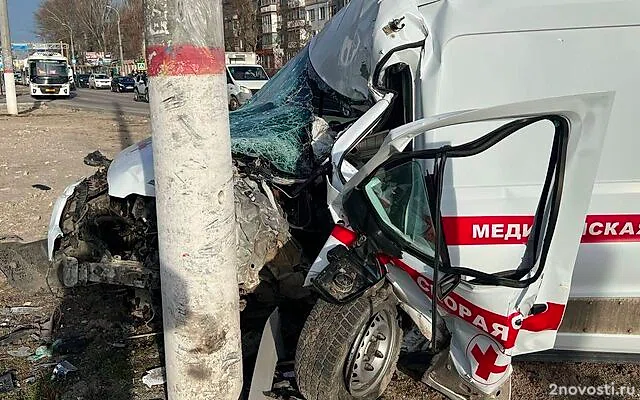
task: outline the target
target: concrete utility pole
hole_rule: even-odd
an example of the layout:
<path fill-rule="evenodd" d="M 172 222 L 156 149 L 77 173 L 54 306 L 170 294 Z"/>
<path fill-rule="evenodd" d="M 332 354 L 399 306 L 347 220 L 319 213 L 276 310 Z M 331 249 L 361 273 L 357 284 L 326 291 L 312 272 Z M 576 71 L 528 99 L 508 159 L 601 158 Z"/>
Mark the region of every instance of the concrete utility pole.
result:
<path fill-rule="evenodd" d="M 2 55 L 4 74 L 4 78 L 6 93 L 6 98 L 7 112 L 11 115 L 18 115 L 17 101 L 13 65 L 13 59 L 11 49 L 11 44 L 7 4 L 7 0 L 0 0 L 0 40 L 2 43 Z"/>
<path fill-rule="evenodd" d="M 229 133 L 221 0 L 146 0 L 145 15 L 151 120 L 152 128 L 164 327 L 164 335 L 168 398 L 172 400 L 237 400 L 241 394 L 242 374 L 239 317 L 239 298 L 237 278 L 234 195 Z"/>

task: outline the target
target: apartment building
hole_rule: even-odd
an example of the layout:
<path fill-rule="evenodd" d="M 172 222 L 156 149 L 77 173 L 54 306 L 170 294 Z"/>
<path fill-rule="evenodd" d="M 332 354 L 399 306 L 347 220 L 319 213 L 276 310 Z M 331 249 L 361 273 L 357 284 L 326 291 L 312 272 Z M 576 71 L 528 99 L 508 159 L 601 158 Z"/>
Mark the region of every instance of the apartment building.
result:
<path fill-rule="evenodd" d="M 306 0 L 305 6 L 306 16 L 310 30 L 311 37 L 321 31 L 324 26 L 332 16 L 331 11 L 331 2 L 327 0 L 322 1 L 320 0 Z"/>
<path fill-rule="evenodd" d="M 259 56 L 262 64 L 267 71 L 271 73 L 280 68 L 306 45 L 313 35 L 317 34 L 338 10 L 345 6 L 350 0 L 257 0 L 257 13 L 258 39 L 256 52 Z M 230 22 L 230 36 L 225 36 L 231 46 L 230 51 L 241 51 L 236 49 L 238 41 L 234 36 L 234 29 L 240 29 L 234 23 L 233 15 L 234 11 L 229 10 L 229 18 L 225 12 L 225 35 L 227 35 L 227 18 Z M 233 0 L 224 0 L 223 4 L 233 2 Z"/>
<path fill-rule="evenodd" d="M 258 12 L 259 32 L 258 48 L 257 52 L 261 59 L 263 67 L 268 71 L 277 69 L 281 67 L 279 60 L 280 56 L 279 43 L 280 41 L 278 36 L 282 20 L 280 13 L 280 4 L 281 0 L 260 0 Z"/>

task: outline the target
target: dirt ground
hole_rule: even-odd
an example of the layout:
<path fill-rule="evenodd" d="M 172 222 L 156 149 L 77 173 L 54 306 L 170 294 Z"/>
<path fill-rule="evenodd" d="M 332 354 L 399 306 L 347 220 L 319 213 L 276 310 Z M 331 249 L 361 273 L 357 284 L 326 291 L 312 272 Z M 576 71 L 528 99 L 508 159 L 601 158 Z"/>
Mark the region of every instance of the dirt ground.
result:
<path fill-rule="evenodd" d="M 9 393 L 0 394 L 0 399 L 133 399 L 165 399 L 163 386 L 146 387 L 140 380 L 147 370 L 162 365 L 162 336 L 152 334 L 162 331 L 160 318 L 147 308 L 131 306 L 130 298 L 138 298 L 144 305 L 147 294 L 117 287 L 99 286 L 69 290 L 61 294 L 45 291 L 32 295 L 11 288 L 0 272 L 0 374 L 11 369 L 21 387 Z M 45 237 L 52 204 L 66 186 L 92 173 L 94 168 L 83 165 L 83 156 L 97 149 L 109 157 L 150 134 L 148 122 L 146 118 L 84 111 L 42 105 L 39 109 L 25 109 L 19 117 L 0 116 L 0 241 L 15 240 L 34 241 Z M 516 362 L 514 366 L 513 399 L 591 398 L 586 396 L 552 396 L 550 385 L 635 385 L 637 389 L 635 397 L 640 399 L 640 369 L 637 365 L 621 364 L 561 363 L 553 364 Z M 390 400 L 445 399 L 427 387 L 399 372 L 383 399 Z M 20 350 L 32 354 L 38 346 L 55 340 L 59 343 L 52 356 L 36 361 L 10 354 Z M 62 359 L 67 360 L 79 370 L 52 381 L 50 377 L 55 364 Z M 601 396 L 592 398 L 628 398 L 632 396 Z M 46 330 L 48 320 L 53 326 L 53 332 Z"/>

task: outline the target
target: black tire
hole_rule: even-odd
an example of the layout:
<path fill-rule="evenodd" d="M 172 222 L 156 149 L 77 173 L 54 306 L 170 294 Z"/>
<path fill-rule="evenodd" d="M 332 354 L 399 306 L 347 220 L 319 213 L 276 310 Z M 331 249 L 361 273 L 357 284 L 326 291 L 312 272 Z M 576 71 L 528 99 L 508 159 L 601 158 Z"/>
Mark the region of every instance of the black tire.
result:
<path fill-rule="evenodd" d="M 306 322 L 298 342 L 295 363 L 295 370 L 299 389 L 307 400 L 372 400 L 380 397 L 388 385 L 395 371 L 402 340 L 402 331 L 398 322 L 396 305 L 389 300 L 380 301 L 377 306 L 371 297 L 363 296 L 347 304 L 335 305 L 319 300 L 314 307 Z M 389 340 L 385 345 L 387 349 L 382 365 L 377 371 L 370 373 L 376 376 L 371 385 L 350 393 L 346 379 L 350 379 L 355 388 L 357 376 L 352 374 L 357 360 L 363 361 L 363 356 L 368 357 L 372 349 L 370 340 L 366 346 L 361 344 L 370 333 L 378 337 L 374 327 L 381 315 L 387 320 L 392 333 L 379 343 Z M 378 357 L 378 347 L 374 347 L 374 357 Z M 371 363 L 364 362 L 364 368 L 371 367 Z M 361 355 L 360 349 L 366 349 Z"/>
<path fill-rule="evenodd" d="M 234 111 L 240 108 L 240 104 L 239 101 L 236 96 L 232 95 L 229 101 L 229 109 L 230 111 Z"/>

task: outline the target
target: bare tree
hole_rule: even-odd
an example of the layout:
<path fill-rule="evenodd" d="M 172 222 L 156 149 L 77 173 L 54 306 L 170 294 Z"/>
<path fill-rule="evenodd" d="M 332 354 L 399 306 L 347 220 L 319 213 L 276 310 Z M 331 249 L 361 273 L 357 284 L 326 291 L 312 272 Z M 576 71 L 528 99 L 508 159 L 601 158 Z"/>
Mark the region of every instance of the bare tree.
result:
<path fill-rule="evenodd" d="M 80 34 L 82 30 L 70 9 L 70 0 L 45 0 L 37 10 L 34 15 L 38 32 L 47 40 L 56 41 L 68 38 L 70 33 L 68 26 L 76 33 Z"/>
<path fill-rule="evenodd" d="M 65 24 L 71 27 L 77 37 L 87 39 L 79 42 L 79 46 L 85 51 L 91 50 L 106 51 L 106 38 L 110 23 L 106 7 L 112 4 L 112 0 L 43 0 L 35 14 L 35 18 L 38 31 L 47 40 L 62 40 L 68 38 L 69 34 L 68 29 Z"/>
<path fill-rule="evenodd" d="M 125 0 L 122 5 L 121 10 L 121 22 L 123 41 L 123 45 L 125 58 L 136 59 L 144 56 L 143 52 L 144 20 L 144 15 L 143 0 Z"/>
<path fill-rule="evenodd" d="M 258 0 L 223 0 L 223 8 L 225 28 L 225 49 L 228 51 L 244 51 L 253 52 L 256 50 L 259 38 L 259 33 L 257 17 L 258 13 Z"/>
<path fill-rule="evenodd" d="M 110 21 L 109 22 L 107 6 L 112 6 L 112 0 L 70 0 L 71 4 L 71 10 L 75 11 L 75 16 L 80 24 L 85 29 L 89 36 L 94 39 L 100 51 L 107 52 L 106 43 L 106 35 Z"/>
<path fill-rule="evenodd" d="M 35 13 L 35 18 L 38 31 L 46 40 L 57 41 L 69 41 L 70 30 L 74 32 L 75 46 L 79 53 L 90 51 L 98 51 L 108 53 L 118 53 L 118 39 L 116 21 L 113 13 L 108 11 L 107 6 L 116 7 L 120 13 L 124 54 L 125 58 L 134 59 L 142 56 L 144 19 L 143 6 L 143 0 L 44 0 Z"/>
<path fill-rule="evenodd" d="M 258 5 L 256 1 L 252 0 L 232 0 L 232 4 L 237 11 L 239 28 L 238 35 L 243 45 L 243 50 L 253 52 L 256 50 L 259 32 L 257 22 L 257 15 Z"/>

